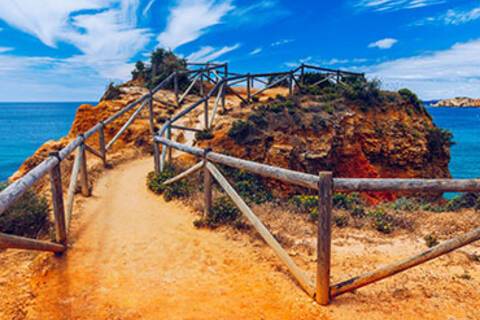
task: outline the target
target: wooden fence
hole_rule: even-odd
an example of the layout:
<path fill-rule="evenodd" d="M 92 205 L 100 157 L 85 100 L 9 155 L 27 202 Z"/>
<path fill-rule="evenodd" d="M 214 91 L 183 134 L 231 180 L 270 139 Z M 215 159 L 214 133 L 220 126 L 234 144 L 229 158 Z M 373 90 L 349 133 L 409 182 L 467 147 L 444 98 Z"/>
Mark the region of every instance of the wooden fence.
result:
<path fill-rule="evenodd" d="M 352 291 L 423 263 L 462 247 L 480 239 L 480 227 L 456 238 L 444 242 L 419 254 L 336 284 L 330 284 L 331 247 L 332 199 L 333 191 L 411 191 L 453 192 L 480 191 L 480 179 L 457 180 L 449 179 L 375 179 L 333 178 L 331 172 L 320 172 L 318 176 L 258 163 L 221 154 L 211 151 L 178 143 L 171 140 L 156 136 L 155 141 L 160 144 L 199 157 L 201 161 L 184 172 L 164 183 L 169 184 L 175 182 L 199 170 L 203 167 L 206 177 L 211 174 L 230 197 L 240 210 L 287 267 L 303 289 L 320 304 L 327 305 L 334 297 Z M 242 199 L 216 167 L 214 163 L 242 170 L 268 178 L 276 179 L 280 181 L 315 190 L 319 193 L 319 205 L 317 244 L 317 269 L 315 285 L 310 282 L 304 271 L 299 268 Z M 207 214 L 211 211 L 212 196 L 211 179 L 205 178 L 205 208 Z"/>
<path fill-rule="evenodd" d="M 196 131 L 211 130 L 220 105 L 226 111 L 225 97 L 228 93 L 236 96 L 247 104 L 263 92 L 286 82 L 290 94 L 303 88 L 306 71 L 312 70 L 325 76 L 319 81 L 332 81 L 342 85 L 344 77 L 365 77 L 361 74 L 324 68 L 305 64 L 286 72 L 247 74 L 229 73 L 227 64 L 193 64 L 192 70 L 173 72 L 154 89 L 79 136 L 58 152 L 53 153 L 24 176 L 11 184 L 0 193 L 0 215 L 4 212 L 41 178 L 50 174 L 55 231 L 55 241 L 43 241 L 0 233 L 0 248 L 10 248 L 49 251 L 62 254 L 67 248 L 68 231 L 73 209 L 74 196 L 79 182 L 83 196 L 90 196 L 87 165 L 87 152 L 101 159 L 106 167 L 108 151 L 144 109 L 148 107 L 150 132 L 153 137 L 154 168 L 157 173 L 163 171 L 167 158 L 170 162 L 172 148 L 197 156 L 201 160 L 189 169 L 164 183 L 171 184 L 199 170 L 204 172 L 205 213 L 210 214 L 212 203 L 212 182 L 214 178 L 287 267 L 303 289 L 318 302 L 325 305 L 334 297 L 380 280 L 442 255 L 480 239 L 480 228 L 443 243 L 420 254 L 337 284 L 330 285 L 332 191 L 398 191 L 451 192 L 480 191 L 480 180 L 420 179 L 360 179 L 334 178 L 330 172 L 322 172 L 317 176 L 236 158 L 174 142 L 171 136 L 171 129 Z M 304 271 L 299 268 L 216 167 L 214 163 L 228 166 L 318 191 L 319 195 L 319 208 L 317 250 L 317 267 L 316 282 L 312 283 Z M 159 131 L 155 130 L 153 100 L 158 101 L 166 105 L 173 105 L 170 101 L 160 99 L 154 96 L 157 91 L 173 84 L 176 106 L 181 110 L 165 122 Z M 202 108 L 204 113 L 204 129 L 190 128 L 174 123 L 197 108 Z M 66 196 L 65 204 L 60 163 L 74 151 L 76 152 Z M 109 142 L 105 142 L 105 128 L 123 115 L 135 109 L 131 116 Z M 185 108 L 180 108 L 197 85 L 200 98 Z M 181 73 L 188 75 L 189 83 L 184 92 L 180 92 L 178 80 Z M 99 151 L 86 144 L 86 140 L 94 134 L 98 135 Z M 243 95 L 234 89 L 241 83 L 245 83 L 248 92 Z M 215 96 L 213 108 L 210 113 L 209 100 Z M 212 88 L 208 93 L 206 84 L 211 84 Z M 255 84 L 264 86 L 254 91 Z"/>

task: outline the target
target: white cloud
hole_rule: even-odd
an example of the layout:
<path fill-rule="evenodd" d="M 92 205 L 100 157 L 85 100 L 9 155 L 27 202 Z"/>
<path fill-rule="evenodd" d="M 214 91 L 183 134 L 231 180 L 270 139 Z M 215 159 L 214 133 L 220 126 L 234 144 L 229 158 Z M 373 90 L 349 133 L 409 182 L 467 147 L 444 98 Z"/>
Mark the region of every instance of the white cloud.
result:
<path fill-rule="evenodd" d="M 4 53 L 12 50 L 14 49 L 10 47 L 0 47 L 0 53 Z"/>
<path fill-rule="evenodd" d="M 385 49 L 389 49 L 393 46 L 399 41 L 393 38 L 385 38 L 369 44 L 368 47 L 371 48 Z"/>
<path fill-rule="evenodd" d="M 366 9 L 375 11 L 380 12 L 385 12 L 402 10 L 415 9 L 445 3 L 447 0 L 358 0 L 355 6 L 362 9 Z"/>
<path fill-rule="evenodd" d="M 271 44 L 272 47 L 276 47 L 278 46 L 285 45 L 294 41 L 293 39 L 281 39 L 283 40 L 276 41 L 272 43 Z"/>
<path fill-rule="evenodd" d="M 170 14 L 165 31 L 160 34 L 157 39 L 160 46 L 172 49 L 173 50 L 182 45 L 193 41 L 200 37 L 209 27 L 219 24 L 223 16 L 235 8 L 232 4 L 231 0 L 223 0 L 219 1 L 209 0 L 179 0 L 178 4 L 170 10 Z"/>
<path fill-rule="evenodd" d="M 208 46 L 203 47 L 199 50 L 195 52 L 190 54 L 186 59 L 191 62 L 211 62 L 220 57 L 226 54 L 239 48 L 241 44 L 237 44 L 230 46 L 226 46 L 217 50 L 214 47 Z"/>
<path fill-rule="evenodd" d="M 145 18 L 149 12 L 151 8 L 155 2 L 157 0 L 150 0 L 144 8 L 142 12 L 142 14 Z"/>
<path fill-rule="evenodd" d="M 449 49 L 429 54 L 400 59 L 382 63 L 378 65 L 370 67 L 368 71 L 370 76 L 380 78 L 387 87 L 393 89 L 398 89 L 402 87 L 408 87 L 418 92 L 423 99 L 429 99 L 444 98 L 456 96 L 465 96 L 480 97 L 480 38 L 469 42 L 456 44 Z"/>
<path fill-rule="evenodd" d="M 259 47 L 260 48 L 257 48 L 253 50 L 248 54 L 252 55 L 256 55 L 262 52 L 263 50 L 263 49 Z"/>
<path fill-rule="evenodd" d="M 126 79 L 129 75 L 130 64 L 128 62 L 135 54 L 145 46 L 150 39 L 150 35 L 146 29 L 136 28 L 139 0 L 67 0 L 63 1 L 51 0 L 13 0 L 0 2 L 0 18 L 12 26 L 36 37 L 45 44 L 54 48 L 58 42 L 67 42 L 78 48 L 82 53 L 67 59 L 71 64 L 93 67 L 96 72 L 108 79 Z"/>
<path fill-rule="evenodd" d="M 286 66 L 290 68 L 298 67 L 300 64 L 305 63 L 311 62 L 314 59 L 310 56 L 303 58 L 296 61 L 292 61 L 284 63 L 285 65 Z"/>
<path fill-rule="evenodd" d="M 437 16 L 428 17 L 424 19 L 418 21 L 412 24 L 414 26 L 420 26 L 428 24 L 434 24 L 455 25 L 459 25 L 471 22 L 476 20 L 480 18 L 480 7 L 476 7 L 468 10 L 452 9 L 449 10 L 445 13 L 441 14 Z"/>

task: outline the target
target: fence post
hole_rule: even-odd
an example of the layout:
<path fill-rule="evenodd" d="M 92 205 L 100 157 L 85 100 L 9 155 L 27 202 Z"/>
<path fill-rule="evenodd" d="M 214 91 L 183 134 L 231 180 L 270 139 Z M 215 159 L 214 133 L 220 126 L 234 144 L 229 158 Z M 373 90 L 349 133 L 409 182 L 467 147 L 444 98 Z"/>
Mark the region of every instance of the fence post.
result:
<path fill-rule="evenodd" d="M 332 201 L 333 180 L 331 172 L 319 172 L 319 204 L 318 217 L 317 240 L 317 264 L 316 287 L 316 301 L 322 305 L 328 305 L 330 301 L 330 275 L 331 253 L 331 223 Z"/>
<path fill-rule="evenodd" d="M 226 80 L 228 77 L 228 65 L 229 64 L 225 63 L 224 68 L 224 84 L 222 87 L 222 113 L 225 113 L 226 111 L 226 88 L 227 84 L 228 84 Z"/>
<path fill-rule="evenodd" d="M 153 99 L 153 93 L 150 88 L 149 91 L 150 95 L 148 103 L 149 113 L 149 120 L 150 132 L 152 136 L 153 149 L 154 165 L 154 170 L 157 175 L 160 174 L 160 156 L 159 147 L 157 142 L 155 142 L 155 133 L 156 133 L 154 121 Z"/>
<path fill-rule="evenodd" d="M 200 95 L 203 96 L 204 96 L 204 71 L 201 71 L 200 76 Z"/>
<path fill-rule="evenodd" d="M 205 95 L 204 100 L 205 98 L 204 107 L 204 114 L 205 130 L 208 130 L 209 124 L 209 100 Z"/>
<path fill-rule="evenodd" d="M 294 77 L 293 73 L 290 73 L 288 84 L 289 84 L 289 96 L 292 96 L 293 94 L 293 83 L 294 85 L 293 79 L 293 75 Z"/>
<path fill-rule="evenodd" d="M 247 76 L 247 102 L 250 102 L 251 98 L 251 88 L 250 77 L 250 73 L 248 73 Z"/>
<path fill-rule="evenodd" d="M 301 70 L 300 79 L 300 83 L 303 87 L 304 83 L 305 67 L 303 63 L 302 63 L 301 67 L 300 71 Z"/>
<path fill-rule="evenodd" d="M 206 150 L 205 148 L 204 159 L 203 173 L 204 177 L 204 218 L 208 218 L 211 214 L 212 206 L 213 193 L 212 192 L 212 176 L 207 166 L 208 161 L 207 160 L 207 154 L 212 150 L 208 148 Z"/>
<path fill-rule="evenodd" d="M 51 188 L 54 219 L 56 242 L 65 245 L 67 240 L 65 213 L 63 197 L 63 193 L 61 177 L 61 163 L 60 158 L 58 152 L 54 152 L 49 155 L 57 157 L 59 161 L 58 164 L 53 167 L 50 172 L 50 178 Z"/>
<path fill-rule="evenodd" d="M 100 152 L 102 156 L 103 166 L 106 167 L 107 167 L 107 153 L 105 139 L 105 125 L 103 121 L 100 121 L 101 127 L 99 131 L 98 130 L 99 138 L 99 144 Z"/>
<path fill-rule="evenodd" d="M 167 128 L 166 137 L 169 141 L 170 140 L 172 139 L 171 130 L 170 118 L 168 119 L 169 123 L 169 124 Z M 172 163 L 172 148 L 170 147 L 168 147 L 167 152 L 167 161 L 168 163 Z"/>
<path fill-rule="evenodd" d="M 83 140 L 79 147 L 79 155 L 81 156 L 80 173 L 80 178 L 81 192 L 83 196 L 88 197 L 90 196 L 90 191 L 88 179 L 88 175 L 87 162 L 85 147 L 84 142 Z"/>
<path fill-rule="evenodd" d="M 175 101 L 178 108 L 179 105 L 179 94 L 178 77 L 178 72 L 176 69 L 174 72 L 174 85 Z"/>

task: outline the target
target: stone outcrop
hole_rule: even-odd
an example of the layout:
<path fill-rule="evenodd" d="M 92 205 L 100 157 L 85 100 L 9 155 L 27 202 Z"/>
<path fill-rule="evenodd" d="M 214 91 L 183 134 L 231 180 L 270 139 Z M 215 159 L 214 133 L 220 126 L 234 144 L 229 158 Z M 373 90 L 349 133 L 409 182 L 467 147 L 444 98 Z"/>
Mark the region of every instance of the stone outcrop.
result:
<path fill-rule="evenodd" d="M 480 107 L 480 99 L 476 99 L 465 97 L 455 97 L 457 98 L 447 99 L 441 100 L 434 104 L 431 105 L 434 107 Z"/>

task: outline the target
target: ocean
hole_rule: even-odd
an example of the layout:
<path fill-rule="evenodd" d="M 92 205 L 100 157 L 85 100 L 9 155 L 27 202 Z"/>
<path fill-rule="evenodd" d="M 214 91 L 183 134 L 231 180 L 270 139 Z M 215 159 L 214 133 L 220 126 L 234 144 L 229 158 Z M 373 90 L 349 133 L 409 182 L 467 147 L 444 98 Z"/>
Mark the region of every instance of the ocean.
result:
<path fill-rule="evenodd" d="M 37 150 L 45 141 L 59 138 L 68 133 L 76 111 L 79 105 L 93 102 L 70 102 L 66 103 L 0 103 L 0 181 L 5 181 L 10 175 L 16 171 L 23 161 Z M 480 178 L 480 108 L 437 108 L 427 107 L 437 125 L 453 132 L 455 144 L 451 150 L 450 170 L 454 178 Z"/>
<path fill-rule="evenodd" d="M 5 181 L 11 174 L 15 172 L 25 159 L 31 155 L 45 142 L 53 139 L 55 140 L 67 134 L 73 121 L 77 108 L 84 103 L 93 103 L 91 102 L 63 102 L 61 103 L 0 103 L 0 181 Z"/>

